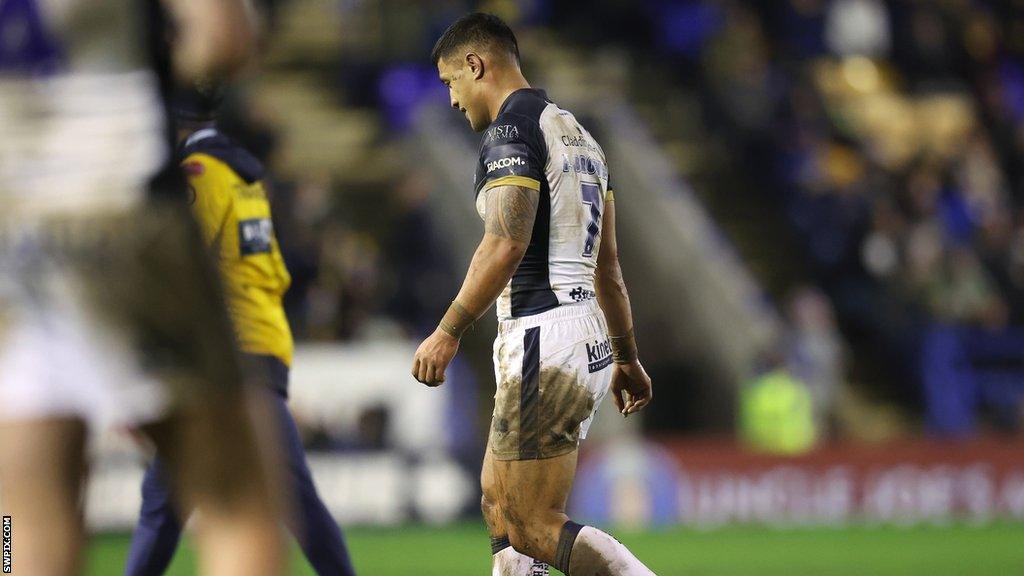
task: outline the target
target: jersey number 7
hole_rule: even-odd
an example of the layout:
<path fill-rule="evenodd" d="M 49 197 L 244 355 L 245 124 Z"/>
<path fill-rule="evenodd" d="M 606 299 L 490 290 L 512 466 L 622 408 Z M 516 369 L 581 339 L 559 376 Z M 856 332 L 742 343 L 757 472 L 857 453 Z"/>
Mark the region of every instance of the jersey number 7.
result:
<path fill-rule="evenodd" d="M 600 231 L 601 213 L 601 189 L 597 184 L 581 183 L 581 194 L 583 205 L 589 205 L 590 211 L 590 220 L 587 230 L 587 234 L 582 255 L 589 258 L 593 256 L 596 239 Z"/>

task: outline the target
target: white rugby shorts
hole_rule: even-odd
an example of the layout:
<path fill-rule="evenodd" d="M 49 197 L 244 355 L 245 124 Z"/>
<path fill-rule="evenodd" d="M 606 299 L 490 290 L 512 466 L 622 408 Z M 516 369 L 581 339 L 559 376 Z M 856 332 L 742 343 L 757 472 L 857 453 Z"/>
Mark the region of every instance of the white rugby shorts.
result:
<path fill-rule="evenodd" d="M 611 350 L 604 316 L 594 299 L 561 306 L 536 315 L 499 322 L 499 332 L 494 344 L 494 363 L 497 388 L 489 438 L 490 451 L 498 460 L 521 460 L 550 458 L 571 452 L 586 435 L 597 408 L 609 388 L 613 371 Z"/>

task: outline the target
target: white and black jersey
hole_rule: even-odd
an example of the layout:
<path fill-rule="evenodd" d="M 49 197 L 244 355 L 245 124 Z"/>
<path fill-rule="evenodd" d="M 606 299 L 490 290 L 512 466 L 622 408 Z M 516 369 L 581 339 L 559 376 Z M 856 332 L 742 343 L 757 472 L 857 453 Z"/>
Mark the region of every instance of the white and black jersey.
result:
<path fill-rule="evenodd" d="M 542 90 L 521 89 L 512 93 L 503 104 L 495 120 L 484 134 L 475 176 L 476 207 L 483 218 L 487 191 L 497 186 L 514 185 L 537 190 L 540 195 L 536 218 L 529 247 L 509 283 L 498 298 L 497 313 L 499 320 L 535 315 L 562 305 L 594 299 L 594 276 L 600 243 L 603 208 L 610 195 L 609 176 L 604 152 L 587 130 L 583 128 L 573 115 L 550 101 Z"/>

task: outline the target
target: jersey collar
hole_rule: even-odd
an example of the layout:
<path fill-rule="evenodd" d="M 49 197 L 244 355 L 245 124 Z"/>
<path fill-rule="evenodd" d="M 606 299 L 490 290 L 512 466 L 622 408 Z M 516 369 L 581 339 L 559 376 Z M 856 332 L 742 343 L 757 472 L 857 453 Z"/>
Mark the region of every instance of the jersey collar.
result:
<path fill-rule="evenodd" d="M 498 117 L 502 114 L 516 96 L 522 93 L 533 93 L 548 102 L 551 102 L 547 95 L 545 90 L 534 88 L 521 88 L 510 93 L 500 107 L 498 113 Z"/>

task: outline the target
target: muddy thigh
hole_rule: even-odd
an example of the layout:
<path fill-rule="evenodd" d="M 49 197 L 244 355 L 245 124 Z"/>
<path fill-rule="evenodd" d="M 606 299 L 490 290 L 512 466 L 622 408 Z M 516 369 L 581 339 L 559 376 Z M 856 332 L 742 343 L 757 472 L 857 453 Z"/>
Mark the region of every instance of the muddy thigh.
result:
<path fill-rule="evenodd" d="M 577 371 L 559 366 L 541 367 L 538 375 L 524 379 L 521 373 L 501 380 L 495 398 L 495 407 L 490 434 L 492 453 L 498 460 L 519 460 L 555 457 L 573 451 L 578 445 L 581 424 L 593 410 L 594 398 L 582 382 Z"/>
<path fill-rule="evenodd" d="M 496 459 L 518 459 L 519 452 L 520 386 L 522 381 L 521 374 L 509 370 L 513 360 L 509 356 L 513 348 L 505 340 L 497 343 L 495 358 L 497 373 L 497 387 L 489 437 L 490 450 Z"/>
<path fill-rule="evenodd" d="M 594 399 L 587 388 L 583 385 L 576 370 L 567 371 L 558 367 L 551 367 L 540 370 L 540 406 L 538 412 L 538 422 L 533 431 L 538 437 L 537 441 L 539 458 L 547 458 L 561 455 L 577 448 L 579 440 L 580 425 L 592 412 L 594 405 Z"/>

